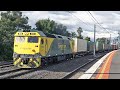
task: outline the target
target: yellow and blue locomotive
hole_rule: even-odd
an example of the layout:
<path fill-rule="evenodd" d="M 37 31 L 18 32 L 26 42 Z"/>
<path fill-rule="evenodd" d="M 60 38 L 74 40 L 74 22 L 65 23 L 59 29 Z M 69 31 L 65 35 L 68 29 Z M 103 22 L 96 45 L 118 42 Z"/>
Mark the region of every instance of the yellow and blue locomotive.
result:
<path fill-rule="evenodd" d="M 39 67 L 43 65 L 45 65 L 51 62 L 54 62 L 61 61 L 61 60 L 73 58 L 73 53 L 72 55 L 74 48 L 74 42 L 72 38 L 64 36 L 58 35 L 53 35 L 46 33 L 41 32 L 43 31 L 33 30 L 25 31 L 19 30 L 21 31 L 16 32 L 14 36 L 14 51 L 13 55 L 14 65 L 21 68 L 35 68 Z"/>

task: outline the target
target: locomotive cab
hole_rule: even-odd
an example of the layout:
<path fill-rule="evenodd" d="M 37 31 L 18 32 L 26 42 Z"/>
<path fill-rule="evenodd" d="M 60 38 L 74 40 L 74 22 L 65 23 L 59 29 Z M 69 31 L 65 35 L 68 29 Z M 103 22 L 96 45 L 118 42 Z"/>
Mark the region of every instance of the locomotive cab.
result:
<path fill-rule="evenodd" d="M 41 62 L 40 59 L 41 61 L 40 56 L 41 58 L 40 51 L 40 44 L 41 40 L 40 35 L 38 32 L 17 32 L 14 37 L 14 54 L 13 52 L 14 65 L 22 68 L 35 68 L 40 66 Z"/>

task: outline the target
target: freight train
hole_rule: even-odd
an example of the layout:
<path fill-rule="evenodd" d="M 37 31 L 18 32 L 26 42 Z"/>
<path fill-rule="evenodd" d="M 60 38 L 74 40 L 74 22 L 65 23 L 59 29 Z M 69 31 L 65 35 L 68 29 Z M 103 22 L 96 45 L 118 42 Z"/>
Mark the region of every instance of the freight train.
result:
<path fill-rule="evenodd" d="M 64 60 L 67 60 L 72 59 L 76 57 L 76 55 L 83 55 L 88 54 L 93 52 L 93 47 L 94 43 L 92 42 L 87 42 L 86 40 L 75 38 L 68 37 L 59 35 L 44 33 L 42 31 L 34 30 L 25 31 L 19 30 L 21 31 L 16 32 L 14 36 L 14 46 L 13 61 L 14 65 L 21 68 L 37 68 L 49 64 L 47 63 L 52 63 Z M 104 49 L 104 47 L 103 49 L 99 43 L 96 50 L 99 51 Z M 110 48 L 106 48 L 106 50 L 108 49 Z"/>

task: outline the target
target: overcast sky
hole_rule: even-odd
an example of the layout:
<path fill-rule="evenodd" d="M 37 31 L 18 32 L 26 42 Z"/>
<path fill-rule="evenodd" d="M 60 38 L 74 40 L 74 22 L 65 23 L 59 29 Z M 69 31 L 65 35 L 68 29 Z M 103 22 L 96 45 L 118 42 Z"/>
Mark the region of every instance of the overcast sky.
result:
<path fill-rule="evenodd" d="M 106 37 L 109 38 L 111 32 L 111 37 L 113 38 L 118 36 L 118 31 L 120 31 L 120 11 L 90 11 L 90 13 L 87 11 L 74 11 L 70 12 L 73 14 L 71 14 L 66 11 L 22 11 L 23 13 L 23 15 L 25 15 L 29 17 L 29 24 L 33 27 L 35 27 L 35 22 L 40 19 L 44 19 L 49 18 L 52 20 L 56 21 L 58 23 L 65 24 L 63 25 L 67 26 L 67 30 L 71 32 L 72 31 L 76 32 L 78 27 L 79 27 L 79 26 L 83 28 L 83 33 L 81 34 L 85 37 L 88 36 L 92 38 L 93 39 L 94 24 L 96 24 L 95 20 L 94 20 L 90 14 L 91 13 L 94 17 L 101 25 L 103 27 L 107 29 L 110 33 L 109 34 L 105 29 L 101 28 L 97 23 L 96 30 L 96 38 L 102 37 Z"/>
<path fill-rule="evenodd" d="M 94 24 L 96 24 L 96 23 L 90 14 L 92 14 L 95 18 L 101 25 L 103 27 L 107 29 L 110 33 L 108 33 L 105 29 L 100 28 L 100 27 L 97 23 L 96 30 L 96 38 L 102 37 L 106 37 L 109 38 L 111 32 L 111 37 L 113 38 L 118 36 L 118 31 L 120 31 L 120 11 L 89 11 L 91 12 L 89 13 L 88 11 L 71 11 L 72 14 L 71 14 L 66 11 L 22 11 L 23 13 L 23 15 L 25 15 L 29 17 L 29 23 L 34 29 L 36 21 L 37 21 L 41 19 L 51 18 L 49 19 L 56 21 L 58 23 L 65 24 L 63 25 L 67 26 L 67 30 L 71 32 L 72 31 L 76 32 L 78 27 L 79 27 L 79 26 L 83 28 L 83 33 L 81 34 L 85 37 L 88 36 L 92 38 L 93 40 L 94 32 L 93 34 L 94 28 Z"/>

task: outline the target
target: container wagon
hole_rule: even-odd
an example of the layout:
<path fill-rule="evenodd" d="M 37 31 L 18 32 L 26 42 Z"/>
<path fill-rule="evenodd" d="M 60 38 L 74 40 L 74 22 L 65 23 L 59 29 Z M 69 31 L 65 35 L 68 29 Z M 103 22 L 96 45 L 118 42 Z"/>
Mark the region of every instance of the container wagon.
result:
<path fill-rule="evenodd" d="M 74 43 L 74 51 L 73 51 L 75 55 L 83 55 L 87 54 L 87 41 L 82 39 L 74 38 L 73 37 Z"/>
<path fill-rule="evenodd" d="M 101 42 L 99 41 L 97 41 L 96 44 L 96 52 L 103 52 L 104 50 L 103 46 L 105 45 Z"/>
<path fill-rule="evenodd" d="M 118 45 L 116 44 L 112 44 L 111 47 L 112 45 L 112 50 L 117 50 L 118 49 Z"/>
<path fill-rule="evenodd" d="M 87 44 L 87 50 L 89 54 L 93 54 L 94 46 L 94 42 L 90 41 L 88 41 Z"/>

